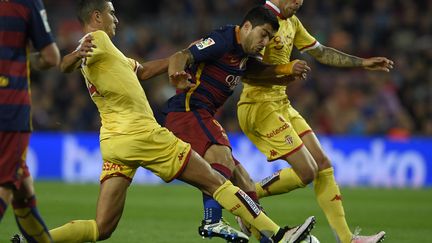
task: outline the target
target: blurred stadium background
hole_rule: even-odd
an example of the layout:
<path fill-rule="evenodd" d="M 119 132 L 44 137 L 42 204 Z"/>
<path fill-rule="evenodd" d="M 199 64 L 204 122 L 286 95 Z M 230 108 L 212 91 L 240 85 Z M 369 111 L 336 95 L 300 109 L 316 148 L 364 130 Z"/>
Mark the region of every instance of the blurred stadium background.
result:
<path fill-rule="evenodd" d="M 303 6 L 297 15 L 311 34 L 324 44 L 358 56 L 385 56 L 395 61 L 395 69 L 389 73 L 372 73 L 356 69 L 336 69 L 323 66 L 296 51 L 294 56 L 308 61 L 313 70 L 306 81 L 292 84 L 288 92 L 293 104 L 319 135 L 325 149 L 335 165 L 336 176 L 345 198 L 345 206 L 350 226 L 360 225 L 367 234 L 381 229 L 389 232 L 388 242 L 427 242 L 432 226 L 427 216 L 432 216 L 432 151 L 432 0 L 405 1 L 399 0 L 356 1 L 346 0 L 304 0 Z M 99 116 L 79 72 L 67 76 L 53 70 L 45 73 L 32 72 L 33 123 L 35 132 L 31 141 L 28 162 L 37 184 L 40 208 L 48 225 L 53 227 L 75 218 L 88 218 L 93 216 L 97 195 L 97 183 L 101 166 L 101 159 L 98 148 Z M 141 61 L 167 57 L 217 27 L 226 24 L 239 23 L 246 10 L 258 2 L 253 0 L 170 0 L 148 1 L 113 1 L 120 22 L 114 42 L 126 55 Z M 132 185 L 124 218 L 110 242 L 201 242 L 196 231 L 201 216 L 200 193 L 182 185 L 166 186 L 157 185 L 162 181 L 142 169 L 134 180 L 138 185 Z M 234 153 L 251 173 L 254 179 L 260 179 L 285 165 L 280 162 L 270 164 L 241 133 L 237 122 L 236 103 L 242 87 L 238 87 L 234 95 L 218 114 L 218 118 L 232 138 Z M 315 202 L 311 189 L 263 200 L 264 206 L 281 223 L 298 222 L 307 215 L 316 214 L 319 218 L 316 234 L 322 243 L 333 242 L 332 234 Z M 83 34 L 75 15 L 75 0 L 44 0 L 50 22 L 60 49 L 65 54 L 75 49 Z M 164 74 L 143 84 L 145 90 L 158 121 L 162 121 L 161 107 L 174 92 Z M 9 211 L 0 226 L 0 242 L 5 242 L 16 229 Z"/>

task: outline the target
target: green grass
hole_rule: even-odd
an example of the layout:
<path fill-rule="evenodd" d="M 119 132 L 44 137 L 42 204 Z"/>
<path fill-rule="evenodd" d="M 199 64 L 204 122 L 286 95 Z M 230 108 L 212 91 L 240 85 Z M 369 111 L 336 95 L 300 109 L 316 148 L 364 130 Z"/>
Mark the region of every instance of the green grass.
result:
<path fill-rule="evenodd" d="M 132 185 L 129 191 L 125 209 L 123 216 L 115 232 L 108 242 L 167 242 L 186 243 L 203 242 L 196 232 L 202 216 L 201 195 L 199 191 L 191 187 L 180 184 L 169 185 L 151 186 Z M 428 242 L 428 237 L 432 230 L 431 218 L 432 214 L 432 190 L 380 189 L 359 189 L 343 188 L 344 204 L 348 222 L 352 229 L 356 226 L 361 226 L 364 234 L 370 234 L 380 230 L 385 230 L 388 234 L 386 242 L 397 243 Z M 73 219 L 89 219 L 94 217 L 99 185 L 74 185 L 55 182 L 38 182 L 36 186 L 39 209 L 47 225 L 51 228 L 59 226 Z M 268 214 L 279 224 L 297 224 L 310 215 L 315 215 L 318 221 L 313 233 L 324 243 L 335 242 L 333 235 L 322 213 L 317 205 L 311 187 L 284 195 L 263 199 L 262 202 Z M 10 209 L 10 207 L 0 225 L 0 242 L 8 242 L 9 237 L 18 231 Z M 225 217 L 235 226 L 234 219 L 225 212 Z M 211 242 L 225 242 L 215 238 Z"/>

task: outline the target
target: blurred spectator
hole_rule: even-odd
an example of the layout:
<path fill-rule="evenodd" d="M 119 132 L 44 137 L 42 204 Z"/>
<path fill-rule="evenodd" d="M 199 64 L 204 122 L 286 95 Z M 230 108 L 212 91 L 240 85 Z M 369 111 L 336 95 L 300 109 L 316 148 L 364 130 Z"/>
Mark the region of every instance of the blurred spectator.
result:
<path fill-rule="evenodd" d="M 297 53 L 295 57 L 308 60 L 313 70 L 307 81 L 291 85 L 288 94 L 298 110 L 310 123 L 316 131 L 326 134 L 380 135 L 401 136 L 417 135 L 432 136 L 432 0 L 407 1 L 397 0 L 363 1 L 351 1 L 333 0 L 327 1 L 307 0 L 297 15 L 312 33 L 321 43 L 359 56 L 368 57 L 372 53 L 385 56 L 395 61 L 395 69 L 390 73 L 370 73 L 354 69 L 338 70 L 323 66 Z M 114 2 L 114 6 L 118 8 L 120 24 L 115 42 L 128 55 L 139 60 L 146 60 L 168 56 L 176 51 L 184 48 L 198 37 L 210 32 L 215 27 L 240 21 L 243 16 L 238 15 L 262 0 L 225 0 L 213 1 L 207 0 L 147 1 L 130 0 Z M 65 76 L 54 71 L 33 77 L 32 85 L 34 105 L 33 112 L 35 130 L 94 131 L 99 127 L 99 119 L 96 109 L 87 96 L 85 85 L 78 73 Z M 82 36 L 78 22 L 75 17 L 73 0 L 45 0 L 47 10 L 51 18 L 59 46 L 63 53 L 71 51 Z M 166 76 L 162 75 L 143 84 L 159 122 L 164 118 L 160 111 L 167 98 L 175 92 L 169 84 Z M 231 132 L 240 132 L 237 121 L 236 106 L 238 91 L 218 114 L 221 124 Z"/>

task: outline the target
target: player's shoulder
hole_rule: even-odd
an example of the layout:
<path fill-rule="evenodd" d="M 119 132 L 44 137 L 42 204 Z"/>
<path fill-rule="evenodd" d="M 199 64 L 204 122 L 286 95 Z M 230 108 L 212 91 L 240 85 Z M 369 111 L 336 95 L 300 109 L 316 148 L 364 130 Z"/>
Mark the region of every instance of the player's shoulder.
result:
<path fill-rule="evenodd" d="M 95 30 L 97 31 L 90 32 L 86 35 L 92 35 L 93 38 L 98 39 L 109 39 L 109 37 L 107 33 L 105 31 L 101 30 Z"/>
<path fill-rule="evenodd" d="M 236 26 L 234 25 L 226 25 L 219 27 L 220 28 L 214 30 L 211 35 L 217 40 L 215 41 L 224 41 L 226 44 L 233 43 L 236 37 L 235 36 L 235 30 Z"/>

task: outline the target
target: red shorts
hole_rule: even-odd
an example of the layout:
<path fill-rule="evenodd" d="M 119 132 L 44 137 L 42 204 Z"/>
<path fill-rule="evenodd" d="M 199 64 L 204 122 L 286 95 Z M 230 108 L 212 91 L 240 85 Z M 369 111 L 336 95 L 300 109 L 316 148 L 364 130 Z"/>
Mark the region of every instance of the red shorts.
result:
<path fill-rule="evenodd" d="M 231 148 L 226 132 L 216 119 L 205 109 L 202 109 L 189 112 L 169 112 L 166 118 L 165 127 L 176 135 L 180 139 L 191 144 L 193 150 L 203 157 L 209 147 L 214 144 L 224 145 Z"/>
<path fill-rule="evenodd" d="M 26 157 L 30 136 L 30 132 L 0 132 L 0 185 L 5 186 L 13 186 L 17 189 L 20 188 L 23 180 L 30 175 L 26 162 Z"/>

